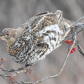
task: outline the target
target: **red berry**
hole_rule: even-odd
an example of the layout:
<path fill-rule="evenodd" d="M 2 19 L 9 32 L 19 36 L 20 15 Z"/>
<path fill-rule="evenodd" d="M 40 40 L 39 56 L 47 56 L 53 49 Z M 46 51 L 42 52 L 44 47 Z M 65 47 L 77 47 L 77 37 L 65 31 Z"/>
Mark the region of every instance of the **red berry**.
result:
<path fill-rule="evenodd" d="M 72 45 L 71 41 L 69 44 L 68 42 L 68 44 Z"/>
<path fill-rule="evenodd" d="M 71 53 L 75 52 L 73 51 L 75 50 L 71 50 Z"/>
<path fill-rule="evenodd" d="M 75 50 L 73 51 L 76 51 L 76 47 L 72 48 Z"/>
<path fill-rule="evenodd" d="M 74 42 L 72 41 L 71 41 L 72 43 Z"/>
<path fill-rule="evenodd" d="M 64 42 L 67 43 L 67 41 Z"/>
<path fill-rule="evenodd" d="M 71 53 L 72 52 L 68 53 L 71 54 Z"/>

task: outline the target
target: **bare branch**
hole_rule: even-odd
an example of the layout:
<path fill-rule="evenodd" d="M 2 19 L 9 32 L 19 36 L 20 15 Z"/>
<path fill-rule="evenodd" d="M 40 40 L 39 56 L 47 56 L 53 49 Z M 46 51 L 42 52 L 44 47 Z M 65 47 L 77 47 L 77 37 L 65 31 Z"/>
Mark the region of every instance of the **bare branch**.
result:
<path fill-rule="evenodd" d="M 84 57 L 84 51 L 79 44 L 78 40 L 76 43 L 75 43 L 78 48 L 78 49 L 81 55 L 82 54 Z"/>
<path fill-rule="evenodd" d="M 64 32 L 66 33 L 69 29 L 74 27 L 77 26 L 84 25 L 84 23 L 80 23 L 80 21 L 84 19 L 84 17 L 81 18 L 77 20 L 78 21 L 73 22 L 72 26 L 71 26 Z"/>
<path fill-rule="evenodd" d="M 84 23 L 80 23 L 80 21 L 84 19 L 84 17 L 81 18 L 77 20 L 77 21 L 73 23 L 72 27 L 80 25 L 83 25 Z"/>
<path fill-rule="evenodd" d="M 2 71 L 13 72 L 19 73 L 24 71 L 26 69 L 30 67 L 31 66 L 27 66 L 16 69 L 11 69 L 9 70 L 4 68 L 0 66 L 0 68 Z"/>
<path fill-rule="evenodd" d="M 69 39 L 75 35 L 76 33 L 76 35 L 81 31 L 83 30 L 84 26 L 84 24 L 80 25 L 81 27 L 73 33 L 64 39 L 61 43 L 64 41 L 68 40 Z"/>

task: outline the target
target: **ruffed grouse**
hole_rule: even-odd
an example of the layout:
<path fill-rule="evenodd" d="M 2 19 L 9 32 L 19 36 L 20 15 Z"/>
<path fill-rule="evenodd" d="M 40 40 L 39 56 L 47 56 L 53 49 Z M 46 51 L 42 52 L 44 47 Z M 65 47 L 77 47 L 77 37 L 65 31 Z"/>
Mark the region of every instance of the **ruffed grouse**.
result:
<path fill-rule="evenodd" d="M 46 55 L 48 55 L 50 53 L 56 48 L 60 46 L 60 42 L 67 36 L 70 31 L 70 28 L 66 33 L 66 30 L 73 24 L 70 21 L 65 19 L 62 15 L 62 11 L 58 10 L 54 13 L 50 12 L 46 12 L 38 14 L 34 16 L 28 20 L 20 26 L 17 28 L 7 28 L 3 29 L 1 35 L 1 39 L 6 41 L 7 43 L 7 50 L 9 54 L 15 62 L 31 66 L 33 64 L 34 64 L 40 60 L 44 59 Z"/>

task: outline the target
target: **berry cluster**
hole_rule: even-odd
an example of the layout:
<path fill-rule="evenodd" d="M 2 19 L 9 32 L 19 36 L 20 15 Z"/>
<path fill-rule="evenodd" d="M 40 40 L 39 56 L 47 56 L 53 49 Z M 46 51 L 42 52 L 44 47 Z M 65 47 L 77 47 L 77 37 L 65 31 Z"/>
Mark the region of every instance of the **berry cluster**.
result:
<path fill-rule="evenodd" d="M 70 45 L 74 44 L 73 43 L 73 41 L 71 40 L 67 40 L 64 42 Z"/>
<path fill-rule="evenodd" d="M 73 47 L 73 48 L 70 52 L 69 54 L 74 53 L 72 52 L 76 51 L 76 47 Z"/>
<path fill-rule="evenodd" d="M 74 44 L 73 43 L 73 41 L 71 40 L 67 40 L 64 42 L 70 45 Z M 73 47 L 69 54 L 74 53 L 72 52 L 76 51 L 76 47 Z M 67 52 L 68 54 L 68 51 Z"/>

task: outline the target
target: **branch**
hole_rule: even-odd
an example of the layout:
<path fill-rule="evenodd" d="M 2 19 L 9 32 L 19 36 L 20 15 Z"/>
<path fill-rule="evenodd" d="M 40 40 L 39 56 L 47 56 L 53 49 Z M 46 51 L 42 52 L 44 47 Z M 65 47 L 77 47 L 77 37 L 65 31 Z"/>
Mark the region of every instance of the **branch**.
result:
<path fill-rule="evenodd" d="M 80 21 L 84 19 L 84 17 L 81 18 L 77 20 L 77 21 L 72 24 L 73 25 L 69 27 L 65 32 L 66 33 L 69 29 L 74 27 L 77 26 L 84 25 L 84 23 L 80 23 Z"/>
<path fill-rule="evenodd" d="M 77 46 L 80 53 L 81 54 L 84 56 L 84 51 L 79 44 L 78 40 L 75 44 Z"/>
<path fill-rule="evenodd" d="M 67 37 L 62 41 L 61 42 L 61 43 L 69 39 L 75 35 L 76 33 L 76 35 L 81 31 L 83 30 L 84 26 L 84 24 L 80 25 L 81 27 L 72 34 Z"/>
<path fill-rule="evenodd" d="M 26 69 L 30 67 L 31 66 L 27 66 L 16 69 L 11 69 L 9 70 L 4 68 L 0 66 L 0 69 L 3 71 L 12 72 L 16 72 L 17 73 L 22 72 Z"/>
<path fill-rule="evenodd" d="M 84 17 L 81 18 L 77 20 L 77 21 L 73 23 L 72 27 L 84 24 L 84 23 L 80 23 L 80 21 L 84 19 Z"/>

